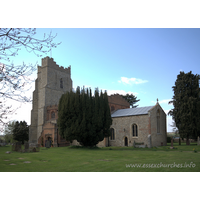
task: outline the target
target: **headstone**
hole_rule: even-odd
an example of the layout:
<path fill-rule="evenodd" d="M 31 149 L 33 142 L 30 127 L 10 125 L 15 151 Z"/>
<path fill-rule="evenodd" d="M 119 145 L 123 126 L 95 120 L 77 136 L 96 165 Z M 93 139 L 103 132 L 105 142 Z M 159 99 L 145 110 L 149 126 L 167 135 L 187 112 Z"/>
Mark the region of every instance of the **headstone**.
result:
<path fill-rule="evenodd" d="M 190 140 L 188 139 L 186 139 L 186 145 L 190 145 Z"/>
<path fill-rule="evenodd" d="M 134 149 L 135 147 L 135 140 L 133 143 Z"/>
<path fill-rule="evenodd" d="M 151 148 L 152 147 L 151 136 L 149 133 L 148 138 L 148 148 Z"/>
<path fill-rule="evenodd" d="M 27 141 L 24 145 L 24 149 L 26 153 L 27 152 L 29 151 L 29 143 Z"/>
<path fill-rule="evenodd" d="M 20 150 L 21 152 L 21 142 L 16 142 L 15 149 L 15 151 L 19 152 Z"/>
<path fill-rule="evenodd" d="M 179 145 L 181 145 L 181 138 L 179 138 Z"/>
<path fill-rule="evenodd" d="M 15 150 L 16 143 L 13 143 L 12 146 L 12 151 L 16 151 Z"/>
<path fill-rule="evenodd" d="M 12 147 L 12 151 L 21 151 L 21 142 L 17 142 L 13 144 Z"/>
<path fill-rule="evenodd" d="M 9 154 L 12 152 L 8 151 L 5 153 Z"/>
<path fill-rule="evenodd" d="M 171 139 L 171 145 L 170 149 L 174 149 L 173 144 L 173 136 Z"/>
<path fill-rule="evenodd" d="M 50 144 L 51 145 L 49 140 L 47 140 L 46 144 L 46 148 L 50 148 Z"/>
<path fill-rule="evenodd" d="M 54 134 L 54 145 L 52 146 L 57 147 L 57 134 Z"/>
<path fill-rule="evenodd" d="M 40 144 L 37 144 L 36 147 L 36 151 L 39 152 L 40 150 Z"/>

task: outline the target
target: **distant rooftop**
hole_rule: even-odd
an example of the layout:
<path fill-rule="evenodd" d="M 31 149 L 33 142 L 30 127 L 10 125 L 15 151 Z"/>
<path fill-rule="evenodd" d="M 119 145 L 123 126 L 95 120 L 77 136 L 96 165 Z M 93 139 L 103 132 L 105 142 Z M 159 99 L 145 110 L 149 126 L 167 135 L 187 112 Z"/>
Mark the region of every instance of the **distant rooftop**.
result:
<path fill-rule="evenodd" d="M 114 112 L 114 113 L 110 116 L 114 118 L 115 117 L 119 117 L 130 116 L 139 115 L 143 115 L 148 114 L 148 111 L 155 106 L 148 106 L 146 107 L 139 107 L 135 108 L 121 109 Z"/>

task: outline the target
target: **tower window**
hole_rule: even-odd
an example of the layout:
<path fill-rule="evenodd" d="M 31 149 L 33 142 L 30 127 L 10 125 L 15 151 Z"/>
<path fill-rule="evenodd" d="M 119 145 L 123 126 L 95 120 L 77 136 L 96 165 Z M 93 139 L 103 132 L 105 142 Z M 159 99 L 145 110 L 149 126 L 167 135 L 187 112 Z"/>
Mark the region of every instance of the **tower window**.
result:
<path fill-rule="evenodd" d="M 63 81 L 61 77 L 60 82 L 60 88 L 63 88 Z"/>

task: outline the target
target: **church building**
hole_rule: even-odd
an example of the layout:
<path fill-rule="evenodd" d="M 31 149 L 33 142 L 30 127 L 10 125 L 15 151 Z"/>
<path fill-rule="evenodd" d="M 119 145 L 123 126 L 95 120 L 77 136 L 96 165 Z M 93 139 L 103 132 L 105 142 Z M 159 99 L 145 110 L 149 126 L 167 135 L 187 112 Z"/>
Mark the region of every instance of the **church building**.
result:
<path fill-rule="evenodd" d="M 72 145 L 78 145 L 77 140 L 71 143 L 60 136 L 58 130 L 57 124 L 58 114 L 58 105 L 61 95 L 72 89 L 71 70 L 71 65 L 67 68 L 60 67 L 54 62 L 52 58 L 46 57 L 42 59 L 42 65 L 38 67 L 38 74 L 35 83 L 35 89 L 33 93 L 33 99 L 31 115 L 31 124 L 29 130 L 29 144 L 33 146 L 38 143 L 45 147 L 47 141 L 51 140 L 51 146 L 58 147 Z M 97 146 L 101 147 L 108 146 L 132 146 L 135 144 L 140 143 L 149 147 L 167 145 L 166 126 L 166 114 L 158 103 L 154 106 L 131 108 L 128 102 L 119 94 L 115 94 L 107 97 L 113 121 L 111 127 L 111 136 L 98 143 Z"/>
<path fill-rule="evenodd" d="M 155 106 L 140 107 L 125 109 L 121 109 L 114 112 L 111 116 L 113 120 L 111 128 L 111 136 L 109 142 L 109 146 L 133 146 L 134 143 L 142 144 L 148 147 L 151 146 L 163 146 L 167 145 L 166 124 L 166 115 L 161 107 L 158 102 Z M 148 141 L 150 136 L 151 143 L 150 145 Z"/>

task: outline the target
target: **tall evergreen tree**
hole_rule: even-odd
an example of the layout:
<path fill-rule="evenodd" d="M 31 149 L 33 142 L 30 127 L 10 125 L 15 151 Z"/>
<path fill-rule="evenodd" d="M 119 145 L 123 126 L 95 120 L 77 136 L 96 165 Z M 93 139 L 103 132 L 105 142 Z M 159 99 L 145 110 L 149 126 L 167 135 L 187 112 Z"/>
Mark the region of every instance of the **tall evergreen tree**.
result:
<path fill-rule="evenodd" d="M 112 123 L 112 119 L 110 114 L 110 110 L 108 104 L 108 100 L 106 92 L 100 94 L 97 87 L 95 91 L 94 96 L 92 96 L 92 91 L 84 88 L 80 90 L 78 86 L 76 93 L 68 92 L 62 96 L 59 102 L 58 115 L 58 121 L 59 133 L 68 140 L 71 141 L 76 139 L 81 145 L 86 146 L 94 146 L 97 144 L 110 134 L 109 132 L 110 126 Z"/>
<path fill-rule="evenodd" d="M 24 141 L 28 141 L 29 139 L 29 127 L 25 121 L 21 121 L 19 122 L 17 121 L 14 126 L 13 133 L 13 139 L 19 141 L 23 142 L 21 143 L 24 144 Z"/>
<path fill-rule="evenodd" d="M 188 139 L 187 140 L 187 144 L 189 144 L 189 138 L 197 138 L 197 136 L 200 136 L 200 127 L 199 123 L 200 119 L 200 91 L 199 84 L 200 76 L 198 75 L 194 75 L 191 71 L 188 73 L 180 72 L 175 83 L 175 86 L 172 87 L 174 92 L 174 97 L 173 95 L 172 101 L 169 102 L 169 104 L 173 104 L 174 108 L 168 113 L 171 115 L 175 122 L 179 132 L 180 136 L 180 137 Z"/>
<path fill-rule="evenodd" d="M 133 105 L 135 104 L 139 101 L 141 100 L 136 98 L 138 97 L 134 96 L 136 95 L 130 94 L 125 94 L 127 95 L 122 95 L 122 96 L 125 100 L 129 102 L 129 103 L 132 108 L 135 108 L 139 105 Z"/>
<path fill-rule="evenodd" d="M 112 118 L 110 117 L 111 115 L 109 107 L 107 92 L 105 90 L 104 96 L 103 94 L 104 98 L 104 111 L 103 124 L 103 128 L 104 126 L 103 132 L 106 137 L 109 137 L 111 133 L 110 132 L 110 127 L 112 124 Z"/>

